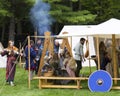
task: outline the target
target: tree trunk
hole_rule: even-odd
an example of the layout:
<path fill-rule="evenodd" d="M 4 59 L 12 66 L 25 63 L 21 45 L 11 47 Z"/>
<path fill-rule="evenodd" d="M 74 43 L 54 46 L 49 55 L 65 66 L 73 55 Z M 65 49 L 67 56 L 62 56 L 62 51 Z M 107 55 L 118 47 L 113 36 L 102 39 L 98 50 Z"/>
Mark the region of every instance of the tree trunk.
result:
<path fill-rule="evenodd" d="M 55 24 L 55 31 L 56 35 L 57 35 L 59 31 L 58 30 L 58 26 L 59 26 L 57 22 Z"/>
<path fill-rule="evenodd" d="M 72 0 L 70 0 L 70 3 L 69 3 L 72 10 L 73 10 L 73 5 Z"/>
<path fill-rule="evenodd" d="M 13 40 L 14 42 L 15 34 L 15 18 L 13 17 L 11 17 L 10 20 L 9 33 L 9 40 Z"/>
<path fill-rule="evenodd" d="M 17 34 L 20 35 L 22 34 L 22 30 L 21 23 L 19 20 L 17 23 Z"/>
<path fill-rule="evenodd" d="M 82 10 L 81 5 L 81 4 L 80 0 L 78 0 L 78 5 L 79 3 L 78 8 L 78 10 Z"/>
<path fill-rule="evenodd" d="M 5 23 L 3 23 L 2 30 L 2 32 L 1 41 L 4 42 L 4 38 L 5 28 Z"/>

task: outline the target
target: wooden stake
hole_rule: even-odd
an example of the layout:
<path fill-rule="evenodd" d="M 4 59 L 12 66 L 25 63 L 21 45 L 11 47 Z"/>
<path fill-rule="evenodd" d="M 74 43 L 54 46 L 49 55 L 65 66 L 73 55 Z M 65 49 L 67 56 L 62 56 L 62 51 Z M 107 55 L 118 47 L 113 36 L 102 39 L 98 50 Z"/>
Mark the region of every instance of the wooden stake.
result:
<path fill-rule="evenodd" d="M 34 33 L 35 39 L 35 44 L 37 41 L 37 36 L 36 38 L 37 34 L 37 29 Z"/>
<path fill-rule="evenodd" d="M 91 65 L 90 58 L 89 59 L 89 63 L 90 75 L 92 73 L 91 69 Z M 87 41 L 88 44 L 85 46 L 87 46 L 87 50 L 89 50 L 89 41 L 88 35 L 87 37 L 88 43 Z M 88 57 L 90 57 L 90 52 L 88 51 L 89 52 L 88 55 L 89 53 Z"/>
<path fill-rule="evenodd" d="M 30 36 L 28 36 L 28 60 L 29 66 L 28 75 L 29 73 L 28 78 L 28 88 L 30 89 L 31 82 L 30 79 Z"/>
<path fill-rule="evenodd" d="M 100 70 L 100 57 L 99 53 L 100 55 L 99 50 L 99 38 L 97 36 L 96 40 L 97 38 L 97 54 L 98 66 L 98 70 Z"/>
<path fill-rule="evenodd" d="M 19 61 L 20 68 L 22 66 L 22 62 L 20 61 L 22 61 L 21 56 L 20 54 Z M 21 43 L 22 42 L 19 42 L 20 48 L 20 50 L 19 50 L 21 54 Z"/>
<path fill-rule="evenodd" d="M 113 52 L 112 50 L 113 54 L 112 52 L 113 56 L 113 66 L 114 78 L 117 78 L 117 64 L 116 57 L 117 59 L 116 54 L 116 47 L 115 34 L 112 34 L 112 48 Z M 114 83 L 117 84 L 117 80 L 114 80 Z"/>

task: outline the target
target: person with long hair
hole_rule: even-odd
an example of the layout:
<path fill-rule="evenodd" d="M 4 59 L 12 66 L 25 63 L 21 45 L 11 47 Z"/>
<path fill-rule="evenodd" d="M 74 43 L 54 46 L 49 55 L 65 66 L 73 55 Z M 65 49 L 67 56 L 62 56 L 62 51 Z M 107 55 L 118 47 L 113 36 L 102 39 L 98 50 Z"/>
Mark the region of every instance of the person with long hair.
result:
<path fill-rule="evenodd" d="M 107 64 L 111 62 L 111 57 L 108 52 L 107 49 L 107 47 L 106 47 L 104 42 L 102 40 L 99 44 L 99 48 L 100 62 L 100 69 L 102 70 L 106 70 L 106 68 Z"/>
<path fill-rule="evenodd" d="M 7 59 L 6 70 L 6 82 L 12 86 L 14 86 L 14 82 L 13 84 L 15 75 L 16 67 L 16 63 L 15 62 L 18 55 L 18 48 L 14 46 L 14 41 L 10 40 L 8 43 L 8 47 L 3 50 L 3 52 L 1 52 L 1 54 L 2 56 L 7 55 Z"/>
<path fill-rule="evenodd" d="M 35 61 L 36 59 L 36 65 L 35 74 L 38 74 L 38 70 L 39 70 L 41 55 L 42 57 L 43 44 L 41 39 L 38 39 L 35 45 L 36 55 Z"/>

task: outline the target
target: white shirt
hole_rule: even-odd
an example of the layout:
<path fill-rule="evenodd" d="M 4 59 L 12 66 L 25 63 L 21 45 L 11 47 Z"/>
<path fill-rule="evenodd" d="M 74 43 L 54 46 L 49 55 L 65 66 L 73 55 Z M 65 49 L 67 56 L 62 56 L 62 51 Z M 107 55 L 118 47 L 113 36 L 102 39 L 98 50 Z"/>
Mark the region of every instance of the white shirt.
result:
<path fill-rule="evenodd" d="M 75 54 L 75 58 L 74 56 L 75 60 L 79 60 L 82 61 L 84 54 L 83 50 L 83 46 L 79 41 L 79 44 L 78 42 L 74 48 Z"/>

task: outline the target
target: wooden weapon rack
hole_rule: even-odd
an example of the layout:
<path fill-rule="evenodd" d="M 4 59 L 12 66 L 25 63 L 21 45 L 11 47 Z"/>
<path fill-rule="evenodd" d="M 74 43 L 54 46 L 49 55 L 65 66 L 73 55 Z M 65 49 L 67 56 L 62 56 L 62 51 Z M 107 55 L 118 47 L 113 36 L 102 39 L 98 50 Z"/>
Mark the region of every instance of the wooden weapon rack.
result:
<path fill-rule="evenodd" d="M 45 36 L 44 45 L 41 58 L 40 60 L 40 64 L 38 72 L 38 76 L 40 76 L 41 72 L 41 68 L 43 67 L 44 62 L 44 58 L 46 54 L 46 51 L 50 51 L 48 52 L 53 53 L 53 45 L 50 35 L 52 34 L 49 32 L 45 32 Z"/>

